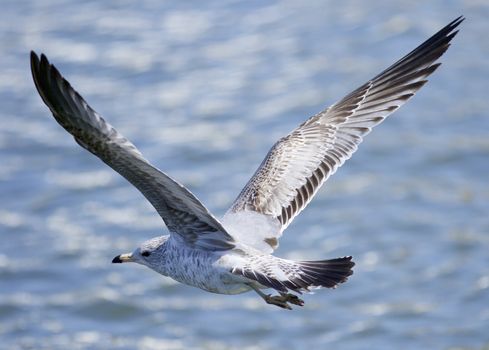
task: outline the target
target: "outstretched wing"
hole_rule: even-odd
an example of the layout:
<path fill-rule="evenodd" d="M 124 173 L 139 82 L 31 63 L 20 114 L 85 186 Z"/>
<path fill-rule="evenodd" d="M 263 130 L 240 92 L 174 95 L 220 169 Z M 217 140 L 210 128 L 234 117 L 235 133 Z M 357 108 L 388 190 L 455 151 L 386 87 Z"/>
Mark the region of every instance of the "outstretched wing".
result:
<path fill-rule="evenodd" d="M 48 106 L 57 122 L 72 135 L 77 143 L 98 157 L 133 184 L 151 203 L 165 222 L 170 232 L 177 235 L 191 246 L 212 250 L 225 250 L 234 247 L 233 239 L 222 226 L 194 195 L 183 186 L 150 164 L 132 143 L 119 133 L 88 105 L 84 100 L 61 75 L 56 68 L 51 64 L 43 54 L 40 59 L 35 53 L 31 51 L 31 69 L 35 85 L 44 102 Z"/>
<path fill-rule="evenodd" d="M 223 219 L 223 223 L 237 240 L 244 242 L 264 251 L 270 252 L 277 247 L 281 233 L 310 201 L 323 183 L 354 153 L 365 135 L 408 100 L 427 82 L 426 78 L 436 70 L 440 64 L 436 62 L 448 48 L 453 37 L 458 33 L 454 30 L 465 18 L 459 17 L 393 65 L 327 109 L 309 119 L 274 145 L 258 169 L 233 204 Z M 245 219 L 257 225 L 241 226 L 240 231 L 232 229 Z"/>

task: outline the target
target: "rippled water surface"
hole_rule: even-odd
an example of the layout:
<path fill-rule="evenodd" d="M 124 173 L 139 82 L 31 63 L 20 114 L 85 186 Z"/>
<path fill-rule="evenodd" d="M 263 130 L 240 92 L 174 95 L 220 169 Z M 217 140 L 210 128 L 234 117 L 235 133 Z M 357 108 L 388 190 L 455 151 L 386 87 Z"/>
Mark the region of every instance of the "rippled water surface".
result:
<path fill-rule="evenodd" d="M 0 15 L 0 237 L 0 347 L 8 349 L 489 349 L 489 61 L 489 3 L 480 0 L 415 2 L 411 1 L 170 1 L 8 1 L 2 1 Z M 316 259 L 352 255 L 357 263 L 354 276 L 337 290 L 321 290 L 305 297 L 306 307 L 289 312 L 265 304 L 253 293 L 236 296 L 216 295 L 178 284 L 138 265 L 111 265 L 111 257 L 134 248 L 141 241 L 164 232 L 160 219 L 140 194 L 109 168 L 78 146 L 55 122 L 35 91 L 28 65 L 28 51 L 45 52 L 89 103 L 138 146 L 148 159 L 188 186 L 217 215 L 223 214 L 276 139 L 382 70 L 461 13 L 467 17 L 438 71 L 420 94 L 373 132 L 352 159 L 328 183 L 285 234 L 276 255 L 297 259 Z"/>

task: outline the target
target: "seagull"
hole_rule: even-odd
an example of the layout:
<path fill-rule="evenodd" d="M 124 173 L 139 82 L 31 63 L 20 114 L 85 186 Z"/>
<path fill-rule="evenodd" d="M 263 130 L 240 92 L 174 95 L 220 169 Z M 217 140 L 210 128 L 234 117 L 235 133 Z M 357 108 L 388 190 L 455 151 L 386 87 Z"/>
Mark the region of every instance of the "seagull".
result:
<path fill-rule="evenodd" d="M 407 101 L 427 82 L 427 78 L 441 65 L 438 60 L 445 52 L 459 30 L 455 30 L 464 19 L 461 15 L 394 64 L 331 106 L 308 119 L 290 133 L 276 142 L 249 181 L 220 221 L 185 187 L 151 164 L 134 145 L 107 122 L 93 109 L 48 60 L 44 53 L 39 56 L 31 50 L 30 60 L 33 79 L 38 92 L 58 123 L 73 136 L 78 144 L 99 158 L 121 175 L 141 192 L 156 210 L 166 224 L 169 234 L 147 240 L 132 252 L 118 255 L 111 262 L 116 263 L 135 262 L 177 281 L 213 293 L 232 295 L 254 290 L 266 303 L 286 309 L 292 309 L 291 305 L 304 306 L 304 301 L 298 296 L 317 288 L 334 288 L 352 275 L 354 263 L 351 256 L 315 261 L 294 261 L 272 255 L 283 232 L 297 215 L 305 208 L 325 181 L 356 151 L 364 136 Z M 264 293 L 264 289 L 274 289 L 275 295 Z"/>

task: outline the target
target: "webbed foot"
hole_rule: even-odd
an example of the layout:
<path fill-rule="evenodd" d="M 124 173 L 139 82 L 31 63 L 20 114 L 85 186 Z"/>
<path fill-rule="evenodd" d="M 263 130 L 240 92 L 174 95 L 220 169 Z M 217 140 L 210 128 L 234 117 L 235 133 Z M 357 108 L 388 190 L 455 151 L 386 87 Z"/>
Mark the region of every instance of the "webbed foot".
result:
<path fill-rule="evenodd" d="M 295 305 L 302 306 L 304 305 L 304 301 L 301 299 L 296 295 L 289 293 L 281 293 L 281 295 L 284 299 L 285 297 L 285 301 Z"/>
<path fill-rule="evenodd" d="M 302 306 L 304 305 L 304 301 L 297 296 L 293 294 L 287 293 L 280 293 L 280 295 L 272 296 L 267 294 L 264 298 L 265 301 L 269 304 L 275 305 L 285 309 L 291 310 L 292 309 L 290 305 L 288 303 L 295 305 Z"/>
<path fill-rule="evenodd" d="M 275 305 L 288 310 L 292 310 L 292 308 L 287 302 L 286 298 L 285 298 L 282 296 L 278 295 L 276 296 L 266 295 L 263 299 L 269 304 Z"/>
<path fill-rule="evenodd" d="M 293 309 L 288 303 L 295 305 L 302 306 L 304 305 L 304 301 L 294 294 L 282 292 L 278 295 L 273 296 L 270 294 L 265 294 L 259 289 L 255 285 L 250 284 L 250 286 L 256 293 L 262 297 L 265 302 L 272 305 L 275 305 L 284 309 L 291 310 Z"/>

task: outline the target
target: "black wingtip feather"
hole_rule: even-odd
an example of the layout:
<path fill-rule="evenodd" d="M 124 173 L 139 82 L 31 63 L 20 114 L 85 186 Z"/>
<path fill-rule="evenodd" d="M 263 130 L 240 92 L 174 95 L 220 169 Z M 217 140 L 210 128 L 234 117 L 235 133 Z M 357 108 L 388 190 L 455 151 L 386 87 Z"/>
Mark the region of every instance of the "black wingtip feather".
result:
<path fill-rule="evenodd" d="M 36 53 L 34 52 L 36 51 L 31 50 L 30 52 L 30 56 L 31 68 L 34 64 L 35 63 L 39 61 L 39 59 Z"/>
<path fill-rule="evenodd" d="M 448 48 L 452 39 L 457 35 L 458 30 L 454 30 L 466 19 L 462 16 L 458 17 L 429 38 L 424 42 L 398 61 L 378 75 L 372 80 L 381 79 L 387 77 L 391 78 L 394 73 L 402 71 L 407 67 L 416 66 L 421 62 L 432 63 L 442 56 Z"/>

